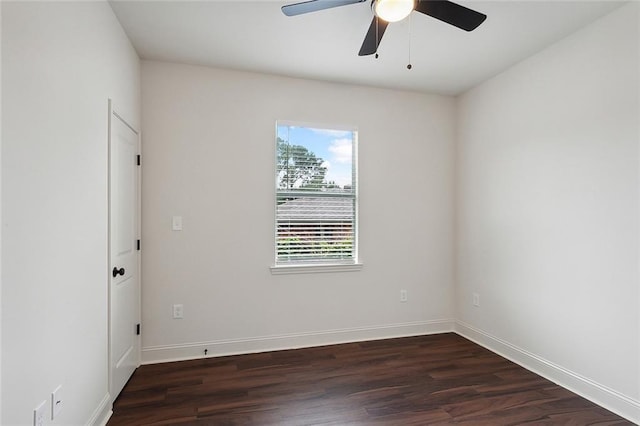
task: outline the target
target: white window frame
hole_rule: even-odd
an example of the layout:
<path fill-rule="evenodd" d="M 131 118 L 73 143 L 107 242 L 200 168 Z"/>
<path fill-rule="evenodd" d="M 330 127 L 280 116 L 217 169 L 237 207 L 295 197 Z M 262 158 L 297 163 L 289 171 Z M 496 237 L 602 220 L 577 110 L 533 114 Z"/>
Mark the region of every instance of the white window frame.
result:
<path fill-rule="evenodd" d="M 273 241 L 274 257 L 274 263 L 270 268 L 272 274 L 289 274 L 335 272 L 347 272 L 360 271 L 363 267 L 359 257 L 359 217 L 358 162 L 358 128 L 355 126 L 331 125 L 278 120 L 275 125 L 274 146 L 275 150 L 274 161 L 274 221 L 274 237 Z M 353 136 L 352 145 L 352 161 L 354 212 L 353 221 L 353 249 L 352 258 L 338 261 L 330 260 L 324 262 L 320 259 L 308 262 L 278 262 L 278 216 L 277 212 L 279 195 L 277 170 L 278 158 L 278 126 L 287 126 L 326 130 L 351 132 Z"/>

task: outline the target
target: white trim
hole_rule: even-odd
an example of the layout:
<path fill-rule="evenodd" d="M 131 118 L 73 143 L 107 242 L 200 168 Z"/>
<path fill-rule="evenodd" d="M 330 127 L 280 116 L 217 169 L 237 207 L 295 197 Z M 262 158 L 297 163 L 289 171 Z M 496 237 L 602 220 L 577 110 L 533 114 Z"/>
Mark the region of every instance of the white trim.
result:
<path fill-rule="evenodd" d="M 137 238 L 140 243 L 139 249 L 137 252 L 138 295 L 138 316 L 137 320 L 140 333 L 134 338 L 137 339 L 136 345 L 137 353 L 137 368 L 141 365 L 142 330 L 142 247 L 142 169 L 143 165 L 142 152 L 142 133 L 141 130 L 138 134 L 138 145 L 137 149 L 140 160 L 140 164 L 137 168 L 137 204 L 136 206 Z"/>
<path fill-rule="evenodd" d="M 327 123 L 311 122 L 291 120 L 276 120 L 276 128 L 279 126 L 302 127 L 308 128 L 316 130 L 335 130 L 343 132 L 358 132 L 359 130 L 358 125 L 340 124 L 331 124 Z"/>
<path fill-rule="evenodd" d="M 106 279 L 107 301 L 107 353 L 108 367 L 107 372 L 108 376 L 107 386 L 108 392 L 111 392 L 113 379 L 112 369 L 112 339 L 111 335 L 112 329 L 111 300 L 111 280 L 109 277 L 108 272 L 112 263 L 111 248 L 112 250 L 111 237 L 112 222 L 111 211 L 111 194 L 112 190 L 111 183 L 111 163 L 112 127 L 114 114 L 113 100 L 108 97 L 107 152 L 107 268 Z M 94 422 L 89 424 L 96 424 Z"/>
<path fill-rule="evenodd" d="M 463 322 L 455 321 L 455 332 L 464 337 L 511 361 L 597 404 L 637 424 L 640 424 L 640 401 L 620 393 L 590 379 L 516 346 L 510 343 Z"/>
<path fill-rule="evenodd" d="M 453 319 L 443 319 L 439 320 L 423 321 L 368 327 L 343 329 L 304 333 L 277 335 L 239 339 L 233 339 L 177 345 L 151 346 L 142 348 L 142 364 L 150 364 L 183 360 L 204 358 L 204 349 L 208 350 L 207 357 L 211 357 L 253 353 L 337 344 L 364 341 L 452 332 L 455 324 Z"/>
<path fill-rule="evenodd" d="M 352 272 L 361 271 L 363 267 L 363 263 L 356 263 L 352 264 L 332 264 L 302 265 L 275 265 L 270 267 L 271 273 L 273 275 L 296 274 L 314 273 L 335 272 Z"/>
<path fill-rule="evenodd" d="M 106 425 L 112 414 L 111 396 L 108 392 L 103 398 L 99 405 L 94 411 L 91 417 L 86 424 L 88 426 L 106 426 Z"/>

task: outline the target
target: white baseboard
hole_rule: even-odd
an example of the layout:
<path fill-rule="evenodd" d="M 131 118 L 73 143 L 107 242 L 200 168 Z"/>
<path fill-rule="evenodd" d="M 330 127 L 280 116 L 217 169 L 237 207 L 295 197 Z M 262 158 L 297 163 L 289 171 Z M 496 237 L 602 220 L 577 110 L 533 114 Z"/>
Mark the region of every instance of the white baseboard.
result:
<path fill-rule="evenodd" d="M 102 400 L 96 409 L 87 423 L 87 426 L 106 426 L 106 425 L 112 414 L 112 410 L 111 397 L 109 393 L 107 393 Z"/>
<path fill-rule="evenodd" d="M 527 351 L 465 323 L 456 320 L 455 327 L 455 332 L 464 337 L 478 344 L 567 389 L 621 416 L 635 423 L 640 425 L 640 401 L 634 399 L 620 393 Z"/>
<path fill-rule="evenodd" d="M 282 335 L 192 343 L 180 345 L 155 346 L 142 348 L 142 364 L 150 364 L 192 359 L 204 358 L 204 350 L 207 349 L 207 357 L 212 357 L 301 348 L 362 341 L 431 334 L 453 332 L 455 323 L 453 319 L 426 321 L 359 328 L 355 328 L 306 333 Z"/>

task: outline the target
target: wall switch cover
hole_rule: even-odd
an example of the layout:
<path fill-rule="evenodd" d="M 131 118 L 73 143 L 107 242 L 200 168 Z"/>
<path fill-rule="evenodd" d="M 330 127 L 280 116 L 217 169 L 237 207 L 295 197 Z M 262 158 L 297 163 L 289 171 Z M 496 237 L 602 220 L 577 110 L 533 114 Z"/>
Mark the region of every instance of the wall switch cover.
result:
<path fill-rule="evenodd" d="M 54 420 L 58 416 L 62 409 L 63 405 L 62 390 L 61 391 L 62 386 L 60 385 L 52 392 L 51 397 L 51 420 Z"/>
<path fill-rule="evenodd" d="M 473 306 L 478 307 L 480 306 L 480 297 L 478 293 L 473 293 L 473 301 L 472 299 Z"/>
<path fill-rule="evenodd" d="M 173 216 L 172 219 L 172 230 L 175 231 L 182 231 L 182 216 Z"/>

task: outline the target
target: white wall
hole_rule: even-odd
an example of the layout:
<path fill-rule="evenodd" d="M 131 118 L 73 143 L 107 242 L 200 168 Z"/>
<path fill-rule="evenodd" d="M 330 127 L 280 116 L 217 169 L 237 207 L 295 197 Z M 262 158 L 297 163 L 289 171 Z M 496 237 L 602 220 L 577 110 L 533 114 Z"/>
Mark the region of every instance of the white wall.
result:
<path fill-rule="evenodd" d="M 216 354 L 449 330 L 452 326 L 452 221 L 453 99 L 443 97 L 156 62 L 142 62 L 143 127 L 143 362 L 202 356 L 204 348 Z M 273 263 L 275 120 L 359 126 L 360 208 L 360 251 L 364 267 L 360 272 L 275 276 L 269 272 Z M 171 215 L 183 215 L 184 231 L 171 232 Z M 173 303 L 184 304 L 184 320 L 172 320 Z M 399 303 L 399 289 L 408 289 L 409 302 Z"/>
<path fill-rule="evenodd" d="M 639 29 L 638 3 L 629 4 L 463 95 L 459 100 L 457 171 L 458 230 L 457 315 L 462 332 L 535 367 L 554 378 L 629 417 L 640 420 L 639 226 Z M 480 294 L 480 307 L 472 307 L 472 293 Z"/>
<path fill-rule="evenodd" d="M 32 425 L 33 410 L 59 384 L 63 384 L 64 410 L 53 424 L 78 425 L 93 421 L 108 404 L 107 384 L 107 99 L 111 96 L 123 115 L 139 124 L 139 60 L 107 2 L 3 2 L 2 19 L 2 254 L 2 425 Z"/>

